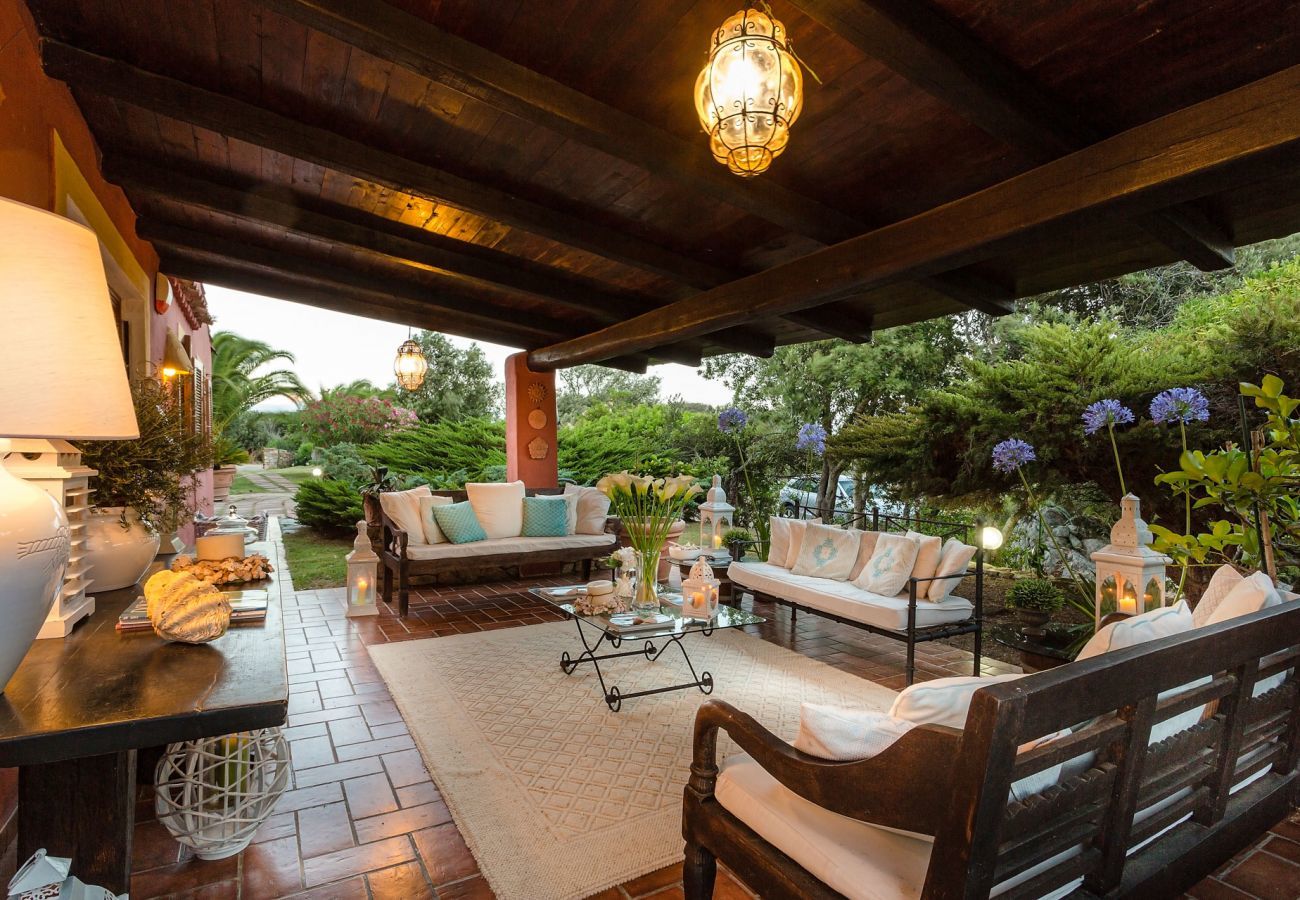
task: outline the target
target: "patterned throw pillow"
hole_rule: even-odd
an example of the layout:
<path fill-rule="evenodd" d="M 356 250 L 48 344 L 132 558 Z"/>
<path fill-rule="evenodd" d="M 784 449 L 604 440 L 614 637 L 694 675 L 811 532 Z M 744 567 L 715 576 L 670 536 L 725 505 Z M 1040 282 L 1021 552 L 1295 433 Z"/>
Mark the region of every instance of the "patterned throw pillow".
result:
<path fill-rule="evenodd" d="M 456 544 L 468 543 L 486 540 L 487 536 L 479 522 L 471 504 L 467 500 L 462 502 L 433 507 L 433 514 L 439 527 L 448 540 Z"/>
<path fill-rule="evenodd" d="M 563 536 L 567 533 L 566 524 L 568 505 L 563 496 L 524 497 L 522 511 L 522 537 L 540 537 Z"/>
<path fill-rule="evenodd" d="M 791 573 L 842 581 L 847 580 L 856 561 L 860 536 L 859 532 L 823 525 L 808 525 L 805 529 L 800 549 Z"/>
<path fill-rule="evenodd" d="M 870 560 L 853 584 L 866 591 L 888 597 L 895 597 L 902 591 L 911 575 L 919 549 L 919 543 L 903 535 L 882 533 Z"/>

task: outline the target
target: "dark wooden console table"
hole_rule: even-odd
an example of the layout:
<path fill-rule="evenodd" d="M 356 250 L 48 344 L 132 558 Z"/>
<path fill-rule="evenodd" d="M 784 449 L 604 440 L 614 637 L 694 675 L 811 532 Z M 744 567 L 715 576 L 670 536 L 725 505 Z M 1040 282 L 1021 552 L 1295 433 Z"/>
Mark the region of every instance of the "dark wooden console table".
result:
<path fill-rule="evenodd" d="M 72 857 L 73 872 L 88 883 L 102 885 L 120 894 L 129 890 L 138 750 L 174 742 L 284 724 L 288 694 L 280 585 L 273 579 L 246 587 L 269 589 L 268 616 L 263 624 L 231 628 L 225 636 L 205 646 L 166 643 L 151 632 L 120 633 L 114 628 L 119 614 L 140 594 L 139 587 L 97 594 L 97 610 L 65 639 L 37 640 L 0 699 L 0 767 L 19 767 L 18 856 L 20 863 L 42 846 L 54 856 Z"/>

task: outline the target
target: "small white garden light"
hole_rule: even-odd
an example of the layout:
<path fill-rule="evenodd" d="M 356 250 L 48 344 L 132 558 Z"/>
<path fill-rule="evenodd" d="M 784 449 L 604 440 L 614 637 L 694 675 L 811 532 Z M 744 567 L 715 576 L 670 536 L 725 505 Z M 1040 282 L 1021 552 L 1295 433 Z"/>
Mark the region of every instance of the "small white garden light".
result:
<path fill-rule="evenodd" d="M 379 614 L 376 600 L 377 586 L 377 574 L 379 558 L 372 549 L 365 520 L 358 520 L 357 525 L 357 537 L 354 542 L 354 548 L 346 557 L 347 579 L 346 609 L 345 616 L 350 617 L 374 616 Z"/>
<path fill-rule="evenodd" d="M 323 468 L 319 467 L 314 467 L 311 471 L 312 477 L 319 478 L 323 476 Z"/>
<path fill-rule="evenodd" d="M 979 535 L 979 540 L 981 548 L 987 551 L 994 551 L 1001 547 L 1004 541 L 1003 533 L 996 527 L 991 525 L 981 528 Z"/>

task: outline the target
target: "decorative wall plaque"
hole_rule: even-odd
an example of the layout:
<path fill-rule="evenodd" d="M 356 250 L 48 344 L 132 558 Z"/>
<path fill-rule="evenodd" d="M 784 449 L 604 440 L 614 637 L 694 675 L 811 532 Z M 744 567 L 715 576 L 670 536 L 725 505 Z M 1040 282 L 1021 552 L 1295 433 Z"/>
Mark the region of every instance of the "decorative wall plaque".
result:
<path fill-rule="evenodd" d="M 527 388 L 527 394 L 529 398 L 534 404 L 539 406 L 548 397 L 548 389 L 542 382 L 531 382 Z"/>
<path fill-rule="evenodd" d="M 533 409 L 528 416 L 528 422 L 531 427 L 539 430 L 545 427 L 548 423 L 548 418 L 545 412 L 540 409 Z"/>
<path fill-rule="evenodd" d="M 530 458 L 537 460 L 546 458 L 549 451 L 549 443 L 539 436 L 528 443 L 527 447 Z"/>

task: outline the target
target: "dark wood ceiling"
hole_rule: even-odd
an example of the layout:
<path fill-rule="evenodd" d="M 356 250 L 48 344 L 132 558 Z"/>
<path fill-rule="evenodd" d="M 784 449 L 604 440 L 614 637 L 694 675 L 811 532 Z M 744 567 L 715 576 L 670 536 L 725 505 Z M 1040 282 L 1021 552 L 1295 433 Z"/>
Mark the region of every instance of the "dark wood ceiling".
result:
<path fill-rule="evenodd" d="M 1300 59 L 1300 0 L 1088 0 L 788 0 L 775 4 L 800 56 L 822 81 L 806 80 L 806 107 L 785 154 L 758 179 L 739 180 L 711 160 L 690 97 L 711 31 L 739 4 L 734 0 L 549 0 L 74 0 L 27 0 L 42 32 L 46 71 L 70 84 L 102 149 L 105 174 L 126 189 L 168 273 L 532 349 L 561 345 L 614 325 L 634 334 L 617 354 L 586 345 L 584 357 L 638 368 L 651 359 L 691 362 L 721 351 L 770 352 L 771 346 L 831 335 L 861 341 L 880 328 L 973 308 L 997 315 L 1016 297 L 1186 258 L 1203 269 L 1228 265 L 1234 245 L 1300 230 L 1300 170 L 1285 134 L 1185 180 L 1167 206 L 1102 202 L 963 255 L 959 266 L 927 265 L 887 278 L 866 279 L 852 266 L 829 272 L 822 292 L 817 267 L 796 264 L 818 250 L 960 201 L 1077 151 L 1081 161 L 1112 137 L 1285 71 Z M 693 299 L 735 295 L 743 277 L 747 297 L 729 318 L 674 331 Z M 763 308 L 777 291 L 795 291 L 803 299 Z M 537 353 L 538 365 L 565 364 L 569 355 Z"/>

